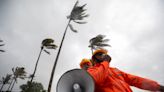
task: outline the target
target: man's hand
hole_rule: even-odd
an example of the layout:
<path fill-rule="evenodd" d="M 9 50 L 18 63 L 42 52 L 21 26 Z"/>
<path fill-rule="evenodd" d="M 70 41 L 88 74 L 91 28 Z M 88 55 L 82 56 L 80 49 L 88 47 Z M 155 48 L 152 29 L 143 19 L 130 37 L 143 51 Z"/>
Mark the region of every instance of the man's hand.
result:
<path fill-rule="evenodd" d="M 164 92 L 164 86 L 160 85 L 160 92 Z"/>

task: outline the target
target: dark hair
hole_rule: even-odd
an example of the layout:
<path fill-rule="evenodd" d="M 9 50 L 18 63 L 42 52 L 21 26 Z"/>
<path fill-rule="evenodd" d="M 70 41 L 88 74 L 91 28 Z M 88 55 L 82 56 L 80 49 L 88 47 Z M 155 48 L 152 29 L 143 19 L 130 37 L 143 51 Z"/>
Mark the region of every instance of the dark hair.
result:
<path fill-rule="evenodd" d="M 96 59 L 96 55 L 101 54 L 101 53 L 98 53 L 96 54 L 92 56 L 92 60 L 98 63 L 100 63 L 104 61 L 106 61 L 110 62 L 111 61 L 111 57 L 109 55 L 105 55 L 104 59 L 103 60 L 99 60 L 97 57 Z M 104 53 L 102 53 L 102 54 L 103 54 Z"/>

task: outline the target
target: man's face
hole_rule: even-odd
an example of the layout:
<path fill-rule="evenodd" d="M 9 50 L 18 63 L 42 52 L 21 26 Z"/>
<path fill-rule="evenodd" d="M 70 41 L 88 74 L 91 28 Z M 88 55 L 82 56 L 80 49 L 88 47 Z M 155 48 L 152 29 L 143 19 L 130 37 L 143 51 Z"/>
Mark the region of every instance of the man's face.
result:
<path fill-rule="evenodd" d="M 103 61 L 105 56 L 107 55 L 103 53 L 97 53 L 96 55 L 95 53 L 95 58 L 100 61 Z"/>

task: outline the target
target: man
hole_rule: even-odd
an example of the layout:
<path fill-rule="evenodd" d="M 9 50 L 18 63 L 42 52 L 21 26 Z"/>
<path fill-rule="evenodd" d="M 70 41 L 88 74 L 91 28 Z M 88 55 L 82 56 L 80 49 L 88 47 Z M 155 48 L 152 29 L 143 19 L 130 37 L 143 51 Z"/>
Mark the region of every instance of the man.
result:
<path fill-rule="evenodd" d="M 152 80 L 140 77 L 126 73 L 121 71 L 116 68 L 113 68 L 109 66 L 110 60 L 111 62 L 111 58 L 108 54 L 107 56 L 107 51 L 103 49 L 100 49 L 95 51 L 92 57 L 93 62 L 95 63 L 94 66 L 90 67 L 87 69 L 88 73 L 92 76 L 95 82 L 95 86 L 96 86 L 95 92 L 132 92 L 130 86 L 134 86 L 138 88 L 151 91 L 155 91 L 164 92 L 164 86 L 160 85 L 156 82 Z"/>

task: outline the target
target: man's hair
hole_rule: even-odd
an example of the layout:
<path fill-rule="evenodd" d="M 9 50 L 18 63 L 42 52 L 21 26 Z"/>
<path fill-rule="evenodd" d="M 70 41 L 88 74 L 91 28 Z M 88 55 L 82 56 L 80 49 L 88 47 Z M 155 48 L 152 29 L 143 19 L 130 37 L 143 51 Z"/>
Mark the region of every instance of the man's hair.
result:
<path fill-rule="evenodd" d="M 104 61 L 106 61 L 110 62 L 111 61 L 111 57 L 109 55 L 105 55 L 103 60 L 98 60 L 100 59 L 96 58 L 96 55 L 100 53 L 98 53 L 92 56 L 92 60 L 95 62 L 100 63 Z"/>

